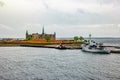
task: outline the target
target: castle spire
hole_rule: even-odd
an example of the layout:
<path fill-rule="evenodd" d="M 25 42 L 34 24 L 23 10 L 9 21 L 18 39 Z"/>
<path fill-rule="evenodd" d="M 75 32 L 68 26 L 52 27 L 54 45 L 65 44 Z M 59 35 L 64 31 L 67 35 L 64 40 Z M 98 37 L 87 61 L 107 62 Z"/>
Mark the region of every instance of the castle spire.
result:
<path fill-rule="evenodd" d="M 26 41 L 28 38 L 28 34 L 29 36 L 28 30 L 26 30 Z"/>
<path fill-rule="evenodd" d="M 44 33 L 44 26 L 43 24 L 42 33 L 43 35 Z"/>
<path fill-rule="evenodd" d="M 26 30 L 26 37 L 28 34 L 28 30 Z"/>

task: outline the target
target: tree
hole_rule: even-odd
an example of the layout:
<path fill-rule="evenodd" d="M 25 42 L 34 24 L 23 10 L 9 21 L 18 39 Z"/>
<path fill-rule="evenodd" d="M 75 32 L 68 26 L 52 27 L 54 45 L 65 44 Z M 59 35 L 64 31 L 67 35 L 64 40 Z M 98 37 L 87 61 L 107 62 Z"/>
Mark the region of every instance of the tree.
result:
<path fill-rule="evenodd" d="M 74 36 L 74 40 L 77 41 L 79 39 L 78 36 Z"/>
<path fill-rule="evenodd" d="M 32 37 L 28 35 L 27 40 L 32 40 Z"/>
<path fill-rule="evenodd" d="M 81 40 L 85 40 L 84 39 L 81 35 L 79 39 Z"/>
<path fill-rule="evenodd" d="M 51 39 L 51 38 L 48 34 L 46 37 L 45 35 L 45 39 L 48 43 Z"/>

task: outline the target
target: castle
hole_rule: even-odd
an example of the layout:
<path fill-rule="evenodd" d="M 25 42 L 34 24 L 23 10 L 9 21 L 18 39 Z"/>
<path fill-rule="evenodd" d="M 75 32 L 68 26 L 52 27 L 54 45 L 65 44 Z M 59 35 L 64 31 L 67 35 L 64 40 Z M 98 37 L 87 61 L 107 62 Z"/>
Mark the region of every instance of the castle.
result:
<path fill-rule="evenodd" d="M 42 33 L 42 34 L 37 33 L 29 34 L 27 30 L 26 33 L 26 40 L 46 40 L 46 38 L 49 38 L 51 40 L 56 40 L 56 33 L 54 31 L 54 34 L 48 34 L 44 33 L 44 28 L 43 26 Z"/>

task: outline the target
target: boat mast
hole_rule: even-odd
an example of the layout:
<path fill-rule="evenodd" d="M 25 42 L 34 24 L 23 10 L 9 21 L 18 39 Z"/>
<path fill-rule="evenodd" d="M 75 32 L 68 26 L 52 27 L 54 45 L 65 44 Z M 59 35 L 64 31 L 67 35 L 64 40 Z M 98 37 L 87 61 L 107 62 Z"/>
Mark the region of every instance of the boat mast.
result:
<path fill-rule="evenodd" d="M 89 43 L 91 43 L 91 34 L 89 34 L 89 40 L 90 38 Z"/>

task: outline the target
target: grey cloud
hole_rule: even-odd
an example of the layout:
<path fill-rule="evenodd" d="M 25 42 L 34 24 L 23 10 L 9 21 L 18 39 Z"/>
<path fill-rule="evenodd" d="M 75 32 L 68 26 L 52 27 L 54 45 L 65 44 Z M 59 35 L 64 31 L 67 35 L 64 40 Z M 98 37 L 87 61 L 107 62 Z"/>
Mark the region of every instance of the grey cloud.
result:
<path fill-rule="evenodd" d="M 47 12 L 43 12 L 42 16 L 40 13 L 42 13 L 38 11 L 38 12 L 33 14 L 24 16 L 20 15 L 3 16 L 0 16 L 1 17 L 0 22 L 3 24 L 7 24 L 11 26 L 16 26 L 21 25 L 26 23 L 30 23 L 33 24 L 31 23 L 35 24 L 33 23 L 48 24 L 56 24 L 63 25 L 67 24 L 71 25 L 90 24 L 97 24 L 116 23 L 113 21 L 112 20 L 109 16 L 93 13 L 90 13 L 81 9 L 77 9 L 79 10 L 75 13 L 71 14 L 59 11 L 52 9 L 48 9 Z"/>
<path fill-rule="evenodd" d="M 79 8 L 78 10 L 77 8 L 77 12 L 79 12 L 80 14 L 84 14 L 88 13 L 84 10 Z"/>
<path fill-rule="evenodd" d="M 97 0 L 98 3 L 100 3 L 100 5 L 112 5 L 114 6 L 112 7 L 117 6 L 120 4 L 120 0 Z"/>
<path fill-rule="evenodd" d="M 4 2 L 2 1 L 0 1 L 0 6 L 3 7 L 4 6 Z"/>
<path fill-rule="evenodd" d="M 43 0 L 42 0 L 43 4 L 47 10 L 48 9 L 50 8 L 47 3 Z"/>
<path fill-rule="evenodd" d="M 0 24 L 0 28 L 2 28 L 8 30 L 13 31 L 14 29 L 6 25 Z"/>
<path fill-rule="evenodd" d="M 112 19 L 108 16 L 94 13 L 90 13 L 81 9 L 80 9 L 75 13 L 71 14 L 62 12 L 55 10 L 51 10 L 44 14 L 45 16 L 45 23 L 48 24 L 64 24 L 62 25 L 67 24 L 72 24 L 70 25 L 77 24 L 77 25 L 80 24 L 78 25 L 83 24 L 99 24 L 97 23 L 101 24 L 108 23 L 113 23 Z"/>
<path fill-rule="evenodd" d="M 115 6 L 120 4 L 120 0 L 71 0 L 74 1 L 81 3 L 81 2 L 88 3 L 96 3 L 102 5 L 111 5 Z"/>
<path fill-rule="evenodd" d="M 13 36 L 17 37 L 19 35 L 20 35 L 19 37 L 23 37 L 26 29 L 31 30 L 29 31 L 34 32 L 41 31 L 42 24 L 45 24 L 46 32 L 52 32 L 56 31 L 58 33 L 57 36 L 61 36 L 61 37 L 66 35 L 66 37 L 72 35 L 73 36 L 78 34 L 87 35 L 91 32 L 97 36 L 97 35 L 101 36 L 100 32 L 101 34 L 102 32 L 102 36 L 111 36 L 112 34 L 117 35 L 117 33 L 115 33 L 115 30 L 106 28 L 105 27 L 106 31 L 108 29 L 108 31 L 105 32 L 104 29 L 105 26 L 98 29 L 96 28 L 91 28 L 92 24 L 100 24 L 98 25 L 105 24 L 119 24 L 120 22 L 119 15 L 119 11 L 117 11 L 118 15 L 119 16 L 115 19 L 114 19 L 108 15 L 96 13 L 92 12 L 92 11 L 90 12 L 86 10 L 81 8 L 76 9 L 74 9 L 78 11 L 72 13 L 61 11 L 56 9 L 52 9 L 48 2 L 46 0 L 42 0 L 42 5 L 44 5 L 44 7 L 41 7 L 45 9 L 44 11 L 40 11 L 39 9 L 32 13 L 26 11 L 26 14 L 19 13 L 19 14 L 16 12 L 12 13 L 14 12 L 3 13 L 5 14 L 0 13 L 0 24 L 2 24 L 7 25 L 12 27 L 12 28 L 16 30 L 13 31 L 9 29 L 12 29 L 9 27 L 5 27 L 2 25 L 2 27 L 0 27 L 0 35 L 6 36 L 8 37 L 9 35 L 13 37 Z M 101 3 L 102 4 L 106 5 L 107 4 L 112 4 L 112 1 L 115 5 L 118 1 L 118 4 L 120 1 L 116 0 L 115 1 L 111 0 L 111 3 L 110 0 L 102 0 Z M 87 29 L 81 26 L 83 26 L 84 25 L 90 25 L 90 27 L 88 29 L 90 30 L 88 31 L 85 30 Z M 93 3 L 91 2 L 98 1 L 99 0 L 85 0 L 87 3 L 87 1 Z M 96 31 L 100 29 L 102 30 L 99 32 Z M 85 1 L 83 0 L 75 0 L 77 1 Z M 28 24 L 31 24 L 31 26 L 26 25 Z M 77 24 L 78 28 L 75 27 Z M 99 1 L 97 4 L 100 3 L 100 0 Z M 39 24 L 37 25 L 32 25 L 34 24 Z M 52 26 L 55 24 L 56 24 L 56 26 Z M 46 25 L 48 26 L 50 27 L 46 27 Z M 63 33 L 60 32 L 63 31 Z M 37 1 L 40 2 L 39 0 Z M 31 0 L 27 0 L 29 1 Z M 72 28 L 71 26 L 72 24 Z M 109 9 L 109 6 L 108 7 Z M 70 31 L 71 30 L 73 31 Z M 110 32 L 110 35 L 109 34 Z"/>

